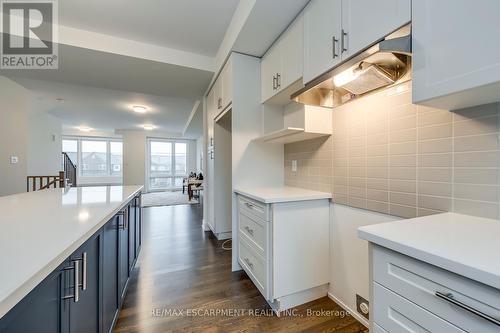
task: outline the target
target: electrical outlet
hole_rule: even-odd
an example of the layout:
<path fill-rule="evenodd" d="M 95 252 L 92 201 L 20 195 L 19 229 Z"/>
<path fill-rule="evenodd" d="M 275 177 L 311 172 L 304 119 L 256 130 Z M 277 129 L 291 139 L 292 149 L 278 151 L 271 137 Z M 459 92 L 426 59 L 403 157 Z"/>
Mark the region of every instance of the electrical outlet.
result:
<path fill-rule="evenodd" d="M 297 172 L 297 160 L 292 160 L 292 172 Z"/>
<path fill-rule="evenodd" d="M 359 313 L 369 320 L 369 301 L 359 295 L 356 295 L 356 305 L 358 313 Z"/>
<path fill-rule="evenodd" d="M 18 156 L 11 156 L 10 159 L 10 163 L 13 164 L 17 164 L 18 162 Z"/>

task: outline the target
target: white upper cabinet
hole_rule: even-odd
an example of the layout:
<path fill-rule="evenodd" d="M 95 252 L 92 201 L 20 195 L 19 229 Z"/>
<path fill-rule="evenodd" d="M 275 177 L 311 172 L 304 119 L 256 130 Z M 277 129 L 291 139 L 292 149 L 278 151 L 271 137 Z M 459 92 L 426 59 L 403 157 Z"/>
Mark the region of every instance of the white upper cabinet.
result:
<path fill-rule="evenodd" d="M 281 47 L 280 48 L 282 61 L 281 80 L 279 83 L 281 89 L 288 86 L 303 77 L 303 18 L 301 15 L 294 24 L 285 33 L 281 42 L 280 41 Z"/>
<path fill-rule="evenodd" d="M 341 59 L 340 55 L 341 51 L 340 47 L 341 29 L 341 0 L 312 0 L 307 6 L 304 11 L 304 73 L 303 78 L 304 84 L 327 71 L 339 63 Z"/>
<path fill-rule="evenodd" d="M 455 0 L 414 0 L 412 12 L 413 18 L 412 26 L 413 48 L 413 102 L 450 110 L 493 102 L 500 100 L 500 26 L 499 22 L 500 12 L 500 1 L 494 0 L 459 1 Z"/>
<path fill-rule="evenodd" d="M 341 43 L 344 47 L 342 54 L 342 60 L 346 59 L 352 56 L 396 30 L 411 21 L 411 0 L 342 0 L 342 26 L 343 36 L 341 36 Z"/>
<path fill-rule="evenodd" d="M 213 130 L 214 124 L 214 118 L 217 112 L 217 103 L 215 95 L 216 90 L 212 88 L 212 90 L 211 90 L 206 98 L 206 105 L 207 127 L 207 133 L 208 139 L 207 146 L 210 147 L 213 145 L 213 136 L 214 128 Z"/>
<path fill-rule="evenodd" d="M 303 81 L 307 83 L 374 43 L 411 21 L 411 0 L 312 0 L 305 9 L 304 16 L 304 70 Z"/>
<path fill-rule="evenodd" d="M 303 74 L 303 17 L 299 16 L 262 58 L 261 67 L 261 101 L 265 102 L 302 78 Z"/>
<path fill-rule="evenodd" d="M 212 118 L 216 116 L 218 113 L 222 111 L 222 81 L 222 77 L 220 74 L 218 78 L 212 88 L 212 89 L 214 93 L 215 113 Z"/>
<path fill-rule="evenodd" d="M 225 65 L 221 73 L 219 80 L 223 81 L 222 82 L 221 85 L 222 89 L 221 100 L 221 108 L 224 109 L 232 102 L 232 88 L 233 84 L 232 79 L 232 73 L 231 60 L 229 59 L 227 63 Z"/>
<path fill-rule="evenodd" d="M 278 75 L 281 70 L 281 56 L 280 51 L 278 45 L 274 45 L 265 55 L 262 59 L 261 64 L 261 93 L 262 103 L 277 93 L 277 85 Z"/>
<path fill-rule="evenodd" d="M 209 120 L 212 120 L 229 105 L 232 101 L 232 72 L 231 61 L 230 58 L 226 64 L 225 64 L 212 88 L 207 99 L 208 106 L 213 106 L 212 112 L 208 112 Z"/>

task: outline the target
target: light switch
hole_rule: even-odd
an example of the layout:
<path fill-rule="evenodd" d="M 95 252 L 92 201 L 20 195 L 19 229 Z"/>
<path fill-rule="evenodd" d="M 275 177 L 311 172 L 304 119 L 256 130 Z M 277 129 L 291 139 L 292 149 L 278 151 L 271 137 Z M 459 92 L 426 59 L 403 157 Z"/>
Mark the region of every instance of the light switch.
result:
<path fill-rule="evenodd" d="M 297 160 L 292 160 L 292 172 L 297 172 Z"/>
<path fill-rule="evenodd" d="M 10 159 L 10 163 L 13 164 L 17 164 L 18 162 L 18 156 L 11 156 Z"/>

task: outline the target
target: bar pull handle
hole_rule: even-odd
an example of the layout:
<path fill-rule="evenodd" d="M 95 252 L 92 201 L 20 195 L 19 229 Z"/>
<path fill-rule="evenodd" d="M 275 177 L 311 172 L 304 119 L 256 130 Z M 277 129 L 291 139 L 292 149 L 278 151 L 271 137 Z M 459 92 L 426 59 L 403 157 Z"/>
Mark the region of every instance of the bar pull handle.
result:
<path fill-rule="evenodd" d="M 249 269 L 253 269 L 254 265 L 253 264 L 248 258 L 244 258 L 245 263 L 251 268 Z"/>
<path fill-rule="evenodd" d="M 87 252 L 83 252 L 82 257 L 82 290 L 84 290 L 84 292 L 87 288 Z"/>
<path fill-rule="evenodd" d="M 250 203 L 246 202 L 245 201 L 245 205 L 250 209 L 253 209 L 254 205 Z"/>
<path fill-rule="evenodd" d="M 126 210 L 125 210 L 118 212 L 117 215 L 122 216 L 123 222 L 122 224 L 119 224 L 119 228 L 123 229 L 121 230 L 126 230 L 128 225 L 128 215 Z"/>
<path fill-rule="evenodd" d="M 80 296 L 79 292 L 80 284 L 79 278 L 80 272 L 80 264 L 79 260 L 75 260 L 73 261 L 73 265 L 74 266 L 65 268 L 65 270 L 73 270 L 74 278 L 74 280 L 73 295 L 68 295 L 63 297 L 63 300 L 70 299 L 74 299 L 72 300 L 76 303 L 80 300 Z"/>
<path fill-rule="evenodd" d="M 342 53 L 345 52 L 349 51 L 348 50 L 346 46 L 346 39 L 348 35 L 348 33 L 343 29 L 342 28 L 341 35 L 341 48 Z"/>
<path fill-rule="evenodd" d="M 245 230 L 251 235 L 253 236 L 254 234 L 254 230 L 247 226 L 245 226 Z"/>
<path fill-rule="evenodd" d="M 461 302 L 455 299 L 454 300 L 453 294 L 449 293 L 445 294 L 440 292 L 435 292 L 435 296 L 448 302 L 460 308 L 481 318 L 485 320 L 498 326 L 500 326 L 500 320 L 497 319 L 492 317 Z"/>
<path fill-rule="evenodd" d="M 336 47 L 338 40 L 334 35 L 332 38 L 332 49 L 333 59 L 337 58 L 338 56 L 338 55 L 336 51 L 337 48 Z"/>
<path fill-rule="evenodd" d="M 273 80 L 272 87 L 273 85 L 273 90 L 276 90 L 276 76 L 273 75 Z"/>
<path fill-rule="evenodd" d="M 277 89 L 281 88 L 281 76 L 278 72 L 276 75 L 276 79 L 277 83 L 276 82 Z"/>

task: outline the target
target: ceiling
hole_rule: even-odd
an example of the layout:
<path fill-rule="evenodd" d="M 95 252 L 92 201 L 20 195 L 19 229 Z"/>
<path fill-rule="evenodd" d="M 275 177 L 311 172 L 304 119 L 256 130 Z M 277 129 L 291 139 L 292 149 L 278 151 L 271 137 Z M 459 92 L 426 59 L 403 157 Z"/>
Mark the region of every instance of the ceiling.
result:
<path fill-rule="evenodd" d="M 37 109 L 47 110 L 48 113 L 64 120 L 64 126 L 71 127 L 87 126 L 95 130 L 119 129 L 132 130 L 141 130 L 143 124 L 154 124 L 157 131 L 173 133 L 181 133 L 189 118 L 195 102 L 191 99 L 153 95 L 105 89 L 54 82 L 18 78 L 14 78 L 15 81 L 32 92 L 34 101 Z M 135 113 L 131 108 L 135 105 L 144 105 L 148 107 L 148 112 L 144 114 Z M 63 98 L 62 102 L 56 101 Z"/>
<path fill-rule="evenodd" d="M 59 2 L 59 24 L 80 29 L 148 43 L 214 57 L 240 0 L 217 0 L 213 1 L 201 0 L 128 0 L 73 0 Z"/>
<path fill-rule="evenodd" d="M 202 136 L 203 134 L 203 105 L 204 104 L 200 103 L 197 108 L 197 109 L 193 111 L 192 117 L 189 119 L 189 123 L 187 125 L 183 134 L 185 136 L 191 138 L 198 138 Z"/>
<path fill-rule="evenodd" d="M 235 51 L 260 57 L 306 4 L 309 0 L 218 0 L 214 1 L 198 0 L 105 0 L 74 0 L 59 2 L 59 24 L 79 31 L 70 31 L 64 43 L 59 45 L 59 70 L 1 70 L 0 74 L 10 77 L 34 93 L 38 109 L 44 110 L 60 118 L 66 127 L 85 125 L 101 130 L 138 129 L 143 123 L 153 123 L 160 131 L 180 133 L 194 137 L 202 135 L 202 108 L 193 114 L 194 102 L 201 100 L 213 77 L 213 66 L 195 64 L 198 55 L 206 63 L 215 63 L 222 53 Z M 141 116 L 130 112 L 131 104 L 143 104 L 151 108 L 152 112 Z M 241 25 L 233 25 L 233 16 L 238 19 L 245 18 Z M 57 98 L 65 99 L 65 103 L 56 103 Z M 246 15 L 240 14 L 245 7 Z"/>
<path fill-rule="evenodd" d="M 310 0 L 257 0 L 255 5 L 252 11 L 241 30 L 238 37 L 233 46 L 232 50 L 238 52 L 255 56 L 262 57 L 267 50 L 272 44 L 307 4 Z"/>
<path fill-rule="evenodd" d="M 59 45 L 59 70 L 1 70 L 0 74 L 10 77 L 16 77 L 90 86 L 92 87 L 166 96 L 171 96 L 196 99 L 203 95 L 213 75 L 212 72 L 131 57 L 65 45 Z"/>

